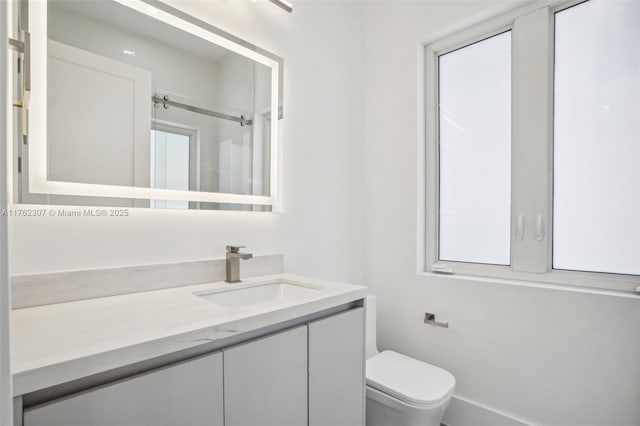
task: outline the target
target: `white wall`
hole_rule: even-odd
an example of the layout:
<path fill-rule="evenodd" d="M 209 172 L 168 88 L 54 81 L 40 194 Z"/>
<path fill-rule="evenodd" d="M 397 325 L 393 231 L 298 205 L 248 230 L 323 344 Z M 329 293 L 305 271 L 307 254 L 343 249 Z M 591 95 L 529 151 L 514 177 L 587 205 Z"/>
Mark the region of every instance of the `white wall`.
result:
<path fill-rule="evenodd" d="M 10 363 L 10 295 L 7 226 L 7 217 L 0 214 L 0 425 L 12 425 L 12 389 Z M 3 48 L 0 53 L 0 99 L 7 100 L 7 82 L 6 78 L 8 50 Z M 5 127 L 0 133 L 0 176 L 5 176 L 7 160 L 7 132 Z M 7 2 L 0 4 L 0 40 L 6 40 L 9 35 L 7 24 Z M 6 179 L 2 179 L 0 186 L 0 211 L 7 208 L 7 195 L 8 187 Z M 0 122 L 7 123 L 7 104 L 4 100 L 0 105 Z"/>
<path fill-rule="evenodd" d="M 419 120 L 415 112 L 418 102 L 420 73 L 418 60 L 422 42 L 433 33 L 496 4 L 480 1 L 427 1 L 423 2 L 369 2 L 366 7 L 365 90 L 365 279 L 372 293 L 379 295 L 379 345 L 383 348 L 393 348 L 450 370 L 457 379 L 457 394 L 474 402 L 537 425 L 609 425 L 628 426 L 640 424 L 640 300 L 563 291 L 505 285 L 489 281 L 476 281 L 448 277 L 420 276 L 416 274 L 417 149 Z M 424 311 L 435 312 L 440 320 L 450 322 L 449 330 L 423 325 Z M 480 422 L 479 418 L 462 419 L 452 413 L 444 419 L 472 426 L 497 424 Z"/>
<path fill-rule="evenodd" d="M 361 163 L 363 114 L 362 106 L 363 88 L 362 76 L 363 50 L 362 5 L 357 3 L 301 2 L 293 14 L 288 14 L 267 2 L 213 2 L 185 1 L 171 4 L 284 58 L 285 62 L 284 113 L 284 213 L 259 213 L 131 210 L 131 217 L 105 218 L 53 217 L 39 218 L 14 218 L 11 223 L 12 267 L 16 274 L 223 257 L 225 244 L 236 243 L 248 246 L 247 250 L 256 254 L 284 253 L 286 271 L 362 283 L 362 167 Z"/>

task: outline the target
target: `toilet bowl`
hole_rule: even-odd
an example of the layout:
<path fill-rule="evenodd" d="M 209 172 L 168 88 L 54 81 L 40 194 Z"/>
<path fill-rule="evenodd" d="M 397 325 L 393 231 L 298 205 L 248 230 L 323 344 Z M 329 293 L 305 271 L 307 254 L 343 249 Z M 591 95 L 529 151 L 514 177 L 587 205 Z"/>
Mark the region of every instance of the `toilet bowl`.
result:
<path fill-rule="evenodd" d="M 366 426 L 438 426 L 454 392 L 455 380 L 452 374 L 443 369 L 390 350 L 378 352 L 376 341 L 376 296 L 367 296 L 366 335 Z"/>

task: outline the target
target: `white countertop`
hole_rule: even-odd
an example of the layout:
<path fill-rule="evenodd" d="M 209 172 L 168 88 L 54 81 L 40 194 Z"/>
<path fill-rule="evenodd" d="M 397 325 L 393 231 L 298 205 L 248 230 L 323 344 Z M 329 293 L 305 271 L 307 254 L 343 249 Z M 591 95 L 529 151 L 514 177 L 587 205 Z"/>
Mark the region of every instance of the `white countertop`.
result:
<path fill-rule="evenodd" d="M 288 274 L 279 274 L 245 279 L 240 285 L 218 282 L 78 301 L 21 309 L 12 311 L 12 329 L 11 342 L 14 395 L 19 395 L 131 364 L 297 318 L 364 298 L 367 292 L 366 287 Z M 322 287 L 314 297 L 300 302 L 283 302 L 276 304 L 264 304 L 231 309 L 215 304 L 193 294 L 207 290 L 245 286 L 280 279 L 300 282 Z"/>

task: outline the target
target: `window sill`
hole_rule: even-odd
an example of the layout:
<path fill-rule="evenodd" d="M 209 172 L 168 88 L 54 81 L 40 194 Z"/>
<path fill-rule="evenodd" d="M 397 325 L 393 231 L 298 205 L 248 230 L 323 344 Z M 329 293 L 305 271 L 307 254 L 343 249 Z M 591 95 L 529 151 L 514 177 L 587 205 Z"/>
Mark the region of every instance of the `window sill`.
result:
<path fill-rule="evenodd" d="M 578 293 L 640 300 L 640 294 L 633 291 L 617 290 L 613 290 L 586 286 L 554 283 L 517 279 L 497 278 L 464 274 L 446 274 L 431 272 L 418 272 L 416 275 L 426 277 L 436 277 L 451 280 L 462 280 L 480 282 L 488 284 L 494 284 L 524 287 L 540 289 Z"/>

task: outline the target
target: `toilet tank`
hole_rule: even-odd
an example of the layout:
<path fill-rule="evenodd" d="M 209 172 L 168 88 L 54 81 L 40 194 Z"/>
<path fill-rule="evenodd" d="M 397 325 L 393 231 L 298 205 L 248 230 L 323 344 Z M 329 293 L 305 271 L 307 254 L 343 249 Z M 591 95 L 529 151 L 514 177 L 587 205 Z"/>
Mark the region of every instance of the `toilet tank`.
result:
<path fill-rule="evenodd" d="M 378 354 L 377 344 L 376 339 L 376 296 L 369 295 L 366 299 L 366 357 L 367 359 L 377 354 Z"/>

